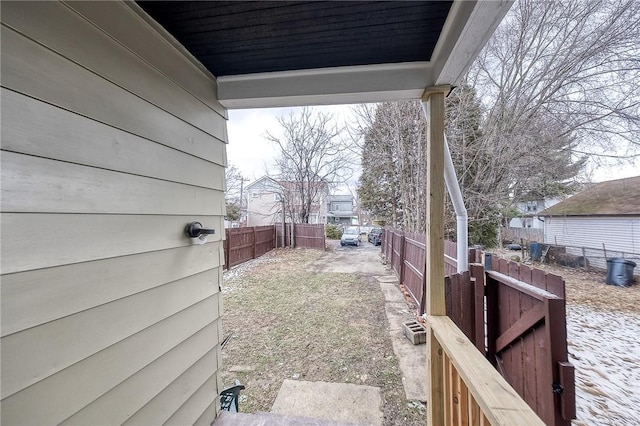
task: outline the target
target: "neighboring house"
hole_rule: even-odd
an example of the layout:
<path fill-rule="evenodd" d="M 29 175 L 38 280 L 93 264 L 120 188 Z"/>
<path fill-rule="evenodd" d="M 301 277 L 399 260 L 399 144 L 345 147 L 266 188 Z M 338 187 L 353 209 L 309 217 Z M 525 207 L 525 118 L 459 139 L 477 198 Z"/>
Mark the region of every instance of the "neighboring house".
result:
<path fill-rule="evenodd" d="M 271 225 L 282 221 L 282 199 L 283 187 L 278 181 L 266 176 L 264 176 L 248 185 L 245 189 L 247 210 L 246 211 L 246 225 L 250 227 L 266 225 Z"/>
<path fill-rule="evenodd" d="M 562 198 L 552 198 L 550 199 L 535 199 L 521 202 L 516 204 L 516 209 L 520 212 L 518 216 L 511 219 L 509 223 L 509 228 L 523 228 L 544 229 L 544 222 L 540 216 L 539 213 L 548 208 L 549 208 L 562 201 Z"/>
<path fill-rule="evenodd" d="M 640 176 L 599 183 L 541 212 L 540 216 L 544 218 L 546 243 L 568 246 L 567 252 L 582 256 L 582 247 L 608 252 L 607 257 L 618 256 L 622 252 L 636 255 L 636 258 L 640 257 Z M 607 267 L 603 259 L 598 259 L 589 259 L 592 266 Z"/>
<path fill-rule="evenodd" d="M 301 203 L 297 198 L 297 186 L 294 182 L 282 181 L 278 181 L 267 176 L 264 176 L 246 187 L 247 207 L 247 226 L 254 226 L 269 225 L 282 222 L 283 194 L 286 207 L 287 222 L 291 221 L 290 214 L 290 210 L 299 211 L 301 207 Z M 327 212 L 326 207 L 327 187 L 326 183 L 321 183 L 318 192 L 317 199 L 312 203 L 309 216 L 309 224 L 325 223 Z"/>
<path fill-rule="evenodd" d="M 331 224 L 350 226 L 348 225 L 358 225 L 358 218 L 354 211 L 354 197 L 351 195 L 331 195 L 327 197 L 326 209 L 327 207 L 326 223 Z"/>

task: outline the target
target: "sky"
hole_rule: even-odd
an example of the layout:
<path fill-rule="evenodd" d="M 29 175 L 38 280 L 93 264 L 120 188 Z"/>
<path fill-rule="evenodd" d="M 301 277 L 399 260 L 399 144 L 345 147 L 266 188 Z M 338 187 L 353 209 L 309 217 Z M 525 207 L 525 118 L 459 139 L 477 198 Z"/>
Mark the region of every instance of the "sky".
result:
<path fill-rule="evenodd" d="M 228 165 L 235 165 L 241 172 L 244 178 L 250 179 L 251 182 L 265 175 L 277 175 L 278 172 L 274 164 L 278 153 L 277 148 L 265 138 L 267 132 L 277 136 L 281 130 L 281 125 L 277 122 L 278 117 L 286 117 L 292 112 L 296 113 L 300 111 L 300 107 L 291 108 L 275 108 L 263 109 L 229 110 L 228 130 L 229 142 L 227 146 Z M 353 116 L 351 113 L 352 105 L 341 105 L 337 106 L 318 106 L 313 109 L 332 114 L 340 125 L 353 120 Z M 336 192 L 343 194 L 349 194 L 349 187 L 339 187 Z M 355 190 L 355 180 L 349 184 Z"/>
<path fill-rule="evenodd" d="M 274 167 L 274 161 L 278 154 L 276 148 L 264 138 L 267 131 L 275 135 L 279 133 L 281 128 L 277 120 L 278 116 L 287 116 L 292 112 L 297 112 L 302 108 L 296 107 L 294 108 L 281 108 L 234 110 L 229 111 L 228 131 L 229 143 L 227 147 L 228 159 L 229 164 L 238 167 L 244 177 L 253 181 L 267 174 L 276 175 L 278 170 Z M 625 164 L 611 162 L 598 165 L 592 164 L 587 168 L 587 173 L 593 182 L 598 182 L 640 175 L 640 159 L 636 159 L 635 163 L 630 161 Z M 352 105 L 314 107 L 315 109 L 333 114 L 338 121 L 342 123 L 353 121 Z M 336 193 L 349 193 L 349 187 L 340 187 Z M 351 191 L 355 189 L 355 180 L 349 184 Z"/>

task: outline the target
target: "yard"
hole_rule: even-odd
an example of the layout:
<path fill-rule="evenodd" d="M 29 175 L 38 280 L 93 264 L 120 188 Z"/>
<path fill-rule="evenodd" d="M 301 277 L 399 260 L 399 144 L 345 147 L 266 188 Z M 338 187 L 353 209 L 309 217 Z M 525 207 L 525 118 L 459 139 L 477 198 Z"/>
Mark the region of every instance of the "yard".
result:
<path fill-rule="evenodd" d="M 360 248 L 351 247 L 352 252 L 327 253 L 311 250 L 278 249 L 225 273 L 223 292 L 225 304 L 223 322 L 225 336 L 232 335 L 223 352 L 223 382 L 228 386 L 238 377 L 248 388 L 242 392 L 240 412 L 269 411 L 284 379 L 365 384 L 380 387 L 383 398 L 384 424 L 389 425 L 424 425 L 426 413 L 425 406 L 416 401 L 407 401 L 403 389 L 402 378 L 389 336 L 389 325 L 384 312 L 384 301 L 379 287 L 372 276 L 358 272 L 357 250 L 380 251 L 366 243 Z M 640 334 L 640 286 L 621 288 L 604 284 L 604 273 L 549 265 L 536 266 L 561 276 L 566 280 L 568 345 L 571 361 L 576 367 L 577 418 L 574 425 L 640 425 L 637 414 L 640 403 L 640 392 L 635 390 L 640 382 Z M 324 258 L 343 264 L 335 269 L 346 273 L 320 273 L 312 266 Z"/>
<path fill-rule="evenodd" d="M 378 387 L 381 391 L 385 425 L 424 425 L 426 413 L 423 403 L 406 400 L 398 360 L 394 354 L 389 334 L 389 326 L 384 308 L 384 299 L 378 283 L 370 275 L 359 273 L 316 273 L 311 265 L 324 256 L 334 260 L 340 258 L 346 263 L 358 263 L 356 255 L 365 250 L 373 251 L 376 257 L 380 250 L 364 242 L 361 248 L 347 247 L 343 257 L 314 250 L 278 249 L 225 273 L 223 284 L 224 309 L 223 324 L 224 334 L 232 336 L 223 350 L 223 381 L 225 386 L 232 384 L 234 379 L 240 379 L 245 386 L 240 402 L 240 412 L 269 411 L 282 384 L 285 379 L 361 384 Z"/>

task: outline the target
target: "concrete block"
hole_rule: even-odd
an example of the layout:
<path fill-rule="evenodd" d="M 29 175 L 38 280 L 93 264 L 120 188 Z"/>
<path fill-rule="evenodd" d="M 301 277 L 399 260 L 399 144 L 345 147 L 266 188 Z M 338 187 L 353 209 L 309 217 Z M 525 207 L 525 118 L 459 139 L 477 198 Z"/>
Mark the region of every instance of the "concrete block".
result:
<path fill-rule="evenodd" d="M 416 320 L 411 320 L 403 323 L 404 336 L 410 341 L 415 345 L 426 343 L 426 330 L 424 326 Z"/>

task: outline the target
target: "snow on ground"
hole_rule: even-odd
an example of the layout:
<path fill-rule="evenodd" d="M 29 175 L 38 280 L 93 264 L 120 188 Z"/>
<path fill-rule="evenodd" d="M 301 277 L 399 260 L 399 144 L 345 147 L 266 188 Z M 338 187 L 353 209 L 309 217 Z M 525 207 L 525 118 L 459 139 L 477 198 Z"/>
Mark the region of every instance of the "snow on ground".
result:
<path fill-rule="evenodd" d="M 279 251 L 277 249 L 270 251 L 258 258 L 247 261 L 230 269 L 223 272 L 222 293 L 225 294 L 237 289 L 230 284 L 231 281 L 244 275 L 254 268 L 263 264 L 280 262 L 282 260 L 275 254 Z"/>
<path fill-rule="evenodd" d="M 640 426 L 640 315 L 635 314 L 596 310 L 584 305 L 568 305 L 566 310 L 567 314 L 567 324 L 569 359 L 574 364 L 576 372 L 576 397 L 577 419 L 572 423 L 575 425 Z"/>

